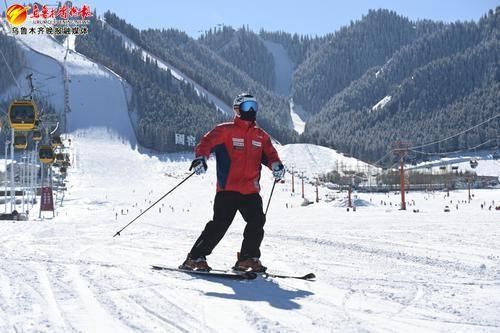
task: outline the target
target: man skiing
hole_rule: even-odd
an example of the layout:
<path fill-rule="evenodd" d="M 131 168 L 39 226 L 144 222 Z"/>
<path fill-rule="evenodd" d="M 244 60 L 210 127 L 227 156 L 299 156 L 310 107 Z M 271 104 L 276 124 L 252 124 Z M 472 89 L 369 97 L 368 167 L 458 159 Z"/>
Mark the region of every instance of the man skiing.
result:
<path fill-rule="evenodd" d="M 211 152 L 215 152 L 217 168 L 217 191 L 214 202 L 214 212 L 213 219 L 207 223 L 201 234 L 194 244 L 181 268 L 192 270 L 210 271 L 206 258 L 221 240 L 231 224 L 238 210 L 246 223 L 242 245 L 234 269 L 244 271 L 264 272 L 266 268 L 260 261 L 260 247 L 264 234 L 265 218 L 259 184 L 262 164 L 270 168 L 276 181 L 280 180 L 285 175 L 285 169 L 267 133 L 258 127 L 255 122 L 258 111 L 258 104 L 255 97 L 247 93 L 242 93 L 236 97 L 233 103 L 233 110 L 236 115 L 233 122 L 225 123 L 218 125 L 203 137 L 195 150 L 196 158 L 192 161 L 189 171 L 193 170 L 197 174 L 205 173 L 207 169 L 207 160 Z"/>

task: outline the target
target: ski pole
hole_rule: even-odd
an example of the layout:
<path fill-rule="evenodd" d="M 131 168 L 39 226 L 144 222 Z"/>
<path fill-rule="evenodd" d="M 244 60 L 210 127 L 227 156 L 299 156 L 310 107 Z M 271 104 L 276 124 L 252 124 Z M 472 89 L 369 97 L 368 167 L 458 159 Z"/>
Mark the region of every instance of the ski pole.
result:
<path fill-rule="evenodd" d="M 270 195 L 270 197 L 269 197 L 265 213 L 265 216 L 267 216 L 267 212 L 270 204 L 274 189 L 276 184 L 279 180 L 278 179 L 274 181 Z"/>
<path fill-rule="evenodd" d="M 159 202 L 169 194 L 172 192 L 188 179 L 196 173 L 194 172 L 193 172 L 188 176 L 159 199 L 151 205 L 144 211 L 130 222 L 121 229 L 118 231 L 116 233 L 113 237 L 120 236 L 120 233 L 131 224 L 134 222 L 145 213 Z"/>

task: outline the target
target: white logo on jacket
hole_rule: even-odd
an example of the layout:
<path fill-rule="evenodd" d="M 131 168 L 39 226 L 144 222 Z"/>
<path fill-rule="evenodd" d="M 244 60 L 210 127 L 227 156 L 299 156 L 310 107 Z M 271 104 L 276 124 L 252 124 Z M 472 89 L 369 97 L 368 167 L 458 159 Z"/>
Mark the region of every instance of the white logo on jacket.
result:
<path fill-rule="evenodd" d="M 256 147 L 262 147 L 262 142 L 254 140 L 252 140 L 252 145 Z"/>
<path fill-rule="evenodd" d="M 232 138 L 233 146 L 244 147 L 244 139 L 242 138 Z"/>

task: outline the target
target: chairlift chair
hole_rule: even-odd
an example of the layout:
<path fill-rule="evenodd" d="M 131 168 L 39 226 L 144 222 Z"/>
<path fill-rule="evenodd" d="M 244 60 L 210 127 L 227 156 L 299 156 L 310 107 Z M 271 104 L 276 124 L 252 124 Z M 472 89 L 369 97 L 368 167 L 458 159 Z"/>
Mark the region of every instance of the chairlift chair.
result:
<path fill-rule="evenodd" d="M 42 132 L 39 130 L 34 130 L 32 136 L 33 141 L 37 141 L 37 142 L 41 141 L 42 137 Z"/>
<path fill-rule="evenodd" d="M 57 163 L 62 163 L 64 160 L 64 155 L 62 153 L 59 153 L 55 154 L 55 159 Z"/>
<path fill-rule="evenodd" d="M 41 145 L 39 149 L 39 161 L 45 164 L 51 164 L 54 162 L 55 158 L 55 156 L 52 147 L 49 145 Z"/>
<path fill-rule="evenodd" d="M 27 135 L 25 134 L 19 133 L 15 133 L 14 140 L 14 145 L 15 149 L 18 149 L 23 150 L 27 148 L 28 141 L 27 139 Z"/>
<path fill-rule="evenodd" d="M 51 139 L 51 144 L 53 148 L 60 147 L 58 146 L 62 146 L 62 141 L 60 136 L 58 134 L 57 136 L 53 136 Z"/>

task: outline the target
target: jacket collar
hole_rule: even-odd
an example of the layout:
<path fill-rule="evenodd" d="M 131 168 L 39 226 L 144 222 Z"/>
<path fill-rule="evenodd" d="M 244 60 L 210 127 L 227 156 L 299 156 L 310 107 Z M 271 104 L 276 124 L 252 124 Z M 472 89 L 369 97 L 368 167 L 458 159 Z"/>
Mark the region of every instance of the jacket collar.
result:
<path fill-rule="evenodd" d="M 240 118 L 236 116 L 234 119 L 234 124 L 235 124 L 239 127 L 246 130 L 250 128 L 251 127 L 255 127 L 255 121 L 249 121 L 243 120 Z"/>

